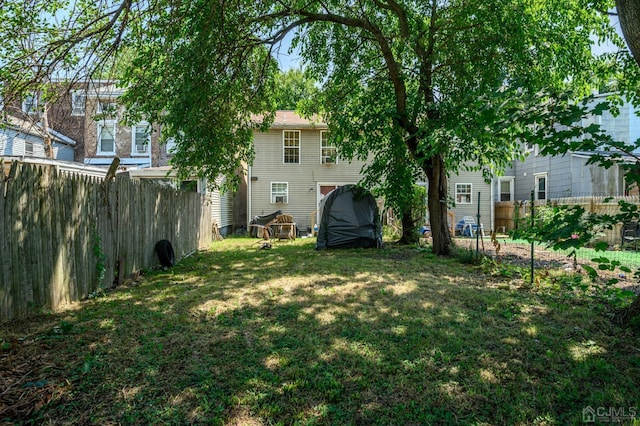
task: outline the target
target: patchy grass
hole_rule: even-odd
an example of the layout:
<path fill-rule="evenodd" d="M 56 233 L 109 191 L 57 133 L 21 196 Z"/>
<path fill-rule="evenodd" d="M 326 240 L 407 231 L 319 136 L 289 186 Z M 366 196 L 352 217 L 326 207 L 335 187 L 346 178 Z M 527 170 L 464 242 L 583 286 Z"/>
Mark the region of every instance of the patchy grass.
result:
<path fill-rule="evenodd" d="M 477 267 L 431 256 L 425 251 L 389 245 L 379 250 L 313 251 L 314 239 L 275 243 L 272 250 L 259 250 L 255 240 L 237 238 L 215 243 L 211 250 L 193 255 L 171 270 L 146 273 L 142 281 L 80 304 L 75 309 L 2 325 L 0 332 L 0 422 L 31 424 L 224 424 L 247 425 L 278 424 L 580 424 L 585 407 L 621 410 L 640 409 L 640 337 L 631 330 L 618 328 L 588 301 L 530 291 L 486 277 Z"/>

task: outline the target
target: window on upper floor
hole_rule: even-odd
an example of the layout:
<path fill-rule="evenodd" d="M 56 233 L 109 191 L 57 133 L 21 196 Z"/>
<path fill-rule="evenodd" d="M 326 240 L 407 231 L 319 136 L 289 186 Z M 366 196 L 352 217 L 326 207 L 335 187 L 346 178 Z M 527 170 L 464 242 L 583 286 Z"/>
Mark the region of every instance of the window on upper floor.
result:
<path fill-rule="evenodd" d="M 38 104 L 38 100 L 36 95 L 30 94 L 24 97 L 22 104 L 22 111 L 27 114 L 34 114 L 37 112 Z"/>
<path fill-rule="evenodd" d="M 472 204 L 472 184 L 468 183 L 456 183 L 455 190 L 455 198 L 457 204 Z"/>
<path fill-rule="evenodd" d="M 115 102 L 111 101 L 99 101 L 97 105 L 97 112 L 106 116 L 113 117 L 115 117 L 117 112 L 117 105 Z"/>
<path fill-rule="evenodd" d="M 149 131 L 149 127 L 148 123 L 144 122 L 132 126 L 132 155 L 145 155 L 149 153 L 151 139 Z"/>
<path fill-rule="evenodd" d="M 86 100 L 86 93 L 84 90 L 82 90 L 71 92 L 71 105 L 72 109 L 71 114 L 73 116 L 84 116 L 85 112 Z"/>
<path fill-rule="evenodd" d="M 34 153 L 34 143 L 31 141 L 25 141 L 25 154 L 28 155 L 33 155 Z"/>
<path fill-rule="evenodd" d="M 526 142 L 525 145 L 525 151 L 526 153 L 530 153 L 535 151 L 535 144 L 531 142 Z"/>
<path fill-rule="evenodd" d="M 300 164 L 300 131 L 296 130 L 284 130 L 283 133 L 283 162 L 286 164 Z"/>
<path fill-rule="evenodd" d="M 336 146 L 332 144 L 329 140 L 329 131 L 320 131 L 321 139 L 321 164 L 328 164 L 337 163 L 337 150 Z"/>
<path fill-rule="evenodd" d="M 288 182 L 271 182 L 270 198 L 272 204 L 280 203 L 287 204 L 288 202 Z"/>
<path fill-rule="evenodd" d="M 99 123 L 98 122 L 97 139 L 98 144 L 97 149 L 97 154 L 102 155 L 114 155 L 115 151 L 116 121 L 104 121 Z"/>

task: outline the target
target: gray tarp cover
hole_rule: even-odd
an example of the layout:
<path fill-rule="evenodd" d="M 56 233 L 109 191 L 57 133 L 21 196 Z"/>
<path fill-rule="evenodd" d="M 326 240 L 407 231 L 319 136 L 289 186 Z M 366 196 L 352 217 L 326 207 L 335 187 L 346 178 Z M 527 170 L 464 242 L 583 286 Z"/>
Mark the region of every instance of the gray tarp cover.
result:
<path fill-rule="evenodd" d="M 320 222 L 317 240 L 316 249 L 337 248 L 359 248 L 380 247 L 382 243 L 382 234 L 377 205 L 372 195 L 367 191 L 353 185 L 345 185 L 337 188 L 326 196 L 320 203 Z"/>

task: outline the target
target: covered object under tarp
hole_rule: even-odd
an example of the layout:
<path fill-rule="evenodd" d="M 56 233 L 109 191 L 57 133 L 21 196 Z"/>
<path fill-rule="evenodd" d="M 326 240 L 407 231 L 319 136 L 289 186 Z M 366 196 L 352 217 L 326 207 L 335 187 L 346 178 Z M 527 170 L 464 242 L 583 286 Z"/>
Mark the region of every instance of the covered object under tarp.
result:
<path fill-rule="evenodd" d="M 374 198 L 368 190 L 352 185 L 346 185 L 337 188 L 328 194 L 320 203 L 320 221 L 317 240 L 316 249 L 339 248 L 359 248 L 382 247 L 382 230 L 379 218 L 378 208 Z"/>

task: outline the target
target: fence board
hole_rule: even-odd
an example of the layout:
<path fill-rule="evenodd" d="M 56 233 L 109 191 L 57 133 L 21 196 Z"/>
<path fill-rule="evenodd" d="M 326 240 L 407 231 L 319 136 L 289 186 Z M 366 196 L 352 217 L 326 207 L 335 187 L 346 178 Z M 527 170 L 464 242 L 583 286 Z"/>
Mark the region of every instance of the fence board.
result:
<path fill-rule="evenodd" d="M 8 176 L 0 175 L 0 321 L 17 318 L 44 307 L 54 310 L 71 301 L 84 298 L 101 287 L 110 287 L 114 281 L 117 258 L 123 258 L 125 275 L 159 265 L 154 249 L 158 239 L 170 239 L 178 257 L 211 243 L 211 217 L 208 199 L 200 194 L 179 191 L 144 182 L 134 182 L 125 177 L 117 177 L 115 181 L 105 182 L 95 178 L 58 174 L 55 169 L 13 162 Z M 103 267 L 98 267 L 100 255 L 104 256 Z"/>
<path fill-rule="evenodd" d="M 0 221 L 0 248 L 2 249 L 0 253 L 0 277 L 2 277 L 2 281 L 0 284 L 0 302 L 2 305 L 0 308 L 0 313 L 4 317 L 8 317 L 13 311 L 12 285 L 10 247 L 10 222 L 12 219 L 9 211 L 10 205 L 8 197 L 10 174 L 5 175 L 4 170 L 1 174 L 2 190 L 0 200 L 1 212 Z"/>
<path fill-rule="evenodd" d="M 580 206 L 584 208 L 586 212 L 601 215 L 614 215 L 621 212 L 618 203 L 620 200 L 640 206 L 640 196 L 608 197 L 600 196 L 598 197 L 574 197 L 554 198 L 546 201 L 540 200 L 535 202 L 536 208 L 544 206 L 548 204 L 555 205 Z M 503 225 L 507 231 L 514 230 L 516 226 L 515 218 L 516 203 L 518 203 L 519 213 L 520 220 L 526 220 L 530 213 L 530 204 L 519 202 L 497 202 L 495 205 L 495 213 L 496 229 Z M 620 233 L 621 223 L 610 229 L 602 230 L 602 236 L 599 241 L 605 241 L 610 245 L 615 245 L 620 244 Z"/>

